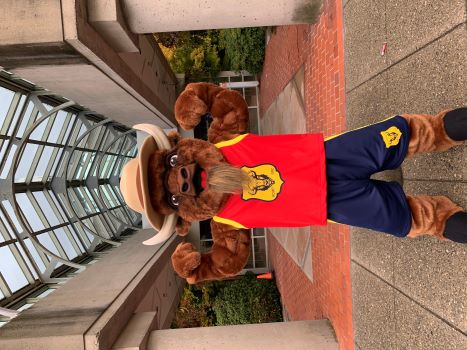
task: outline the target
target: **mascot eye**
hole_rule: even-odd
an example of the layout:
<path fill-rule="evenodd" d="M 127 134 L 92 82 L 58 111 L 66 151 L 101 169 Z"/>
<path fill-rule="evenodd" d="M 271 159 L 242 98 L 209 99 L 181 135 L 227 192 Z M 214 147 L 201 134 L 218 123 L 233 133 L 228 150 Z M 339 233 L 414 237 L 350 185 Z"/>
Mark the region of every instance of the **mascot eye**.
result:
<path fill-rule="evenodd" d="M 175 195 L 170 195 L 169 197 L 169 201 L 172 206 L 177 207 L 178 207 L 179 203 L 179 200 L 177 196 Z"/>
<path fill-rule="evenodd" d="M 178 162 L 178 155 L 176 154 L 169 156 L 168 162 L 169 164 L 172 168 L 176 166 Z"/>

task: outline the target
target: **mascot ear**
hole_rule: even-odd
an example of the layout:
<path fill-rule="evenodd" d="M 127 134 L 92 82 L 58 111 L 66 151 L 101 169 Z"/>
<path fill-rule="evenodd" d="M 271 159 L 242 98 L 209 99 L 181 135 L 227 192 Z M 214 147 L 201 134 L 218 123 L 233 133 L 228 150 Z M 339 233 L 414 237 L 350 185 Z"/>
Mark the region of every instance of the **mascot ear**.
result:
<path fill-rule="evenodd" d="M 175 229 L 176 229 L 176 233 L 181 236 L 186 236 L 188 233 L 191 226 L 191 222 L 185 220 L 179 216 L 177 221 Z"/>
<path fill-rule="evenodd" d="M 169 140 L 172 149 L 174 147 L 178 144 L 179 140 L 180 142 L 181 137 L 179 133 L 174 131 L 175 132 L 170 132 L 167 136 Z"/>

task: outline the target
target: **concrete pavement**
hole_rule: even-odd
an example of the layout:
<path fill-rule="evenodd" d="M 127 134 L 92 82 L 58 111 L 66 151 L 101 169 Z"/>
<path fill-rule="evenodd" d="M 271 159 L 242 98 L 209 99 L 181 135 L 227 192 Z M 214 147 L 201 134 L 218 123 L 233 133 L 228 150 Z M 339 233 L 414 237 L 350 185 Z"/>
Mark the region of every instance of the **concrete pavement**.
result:
<path fill-rule="evenodd" d="M 346 83 L 346 129 L 362 126 L 399 113 L 433 113 L 446 108 L 467 105 L 467 51 L 466 2 L 462 0 L 439 1 L 407 0 L 388 1 L 378 0 L 347 0 L 344 7 Z M 448 242 L 440 242 L 430 238 L 411 239 L 398 239 L 383 234 L 379 235 L 364 229 L 351 228 L 351 255 L 354 341 L 357 349 L 467 349 L 467 246 Z M 463 145 L 445 153 L 421 156 L 405 161 L 400 170 L 377 176 L 384 179 L 402 181 L 405 191 L 413 194 L 446 195 L 467 209 L 467 145 Z M 387 52 L 382 57 L 380 50 L 384 42 L 387 42 Z"/>
<path fill-rule="evenodd" d="M 341 114 L 328 103 L 334 99 L 329 82 L 318 78 L 335 71 L 328 64 L 341 57 L 332 53 L 336 46 L 334 20 L 342 14 L 344 26 L 345 86 L 345 129 L 349 130 L 379 121 L 388 116 L 403 113 L 434 113 L 445 108 L 467 105 L 467 49 L 466 2 L 462 0 L 443 1 L 439 0 L 343 0 L 343 11 L 339 14 L 339 0 L 328 0 L 319 24 L 305 30 L 290 28 L 277 30 L 273 44 L 268 46 L 265 67 L 261 80 L 263 113 L 262 126 L 263 133 L 303 133 L 305 117 L 308 132 L 323 132 L 327 134 L 339 132 Z M 329 225 L 328 232 L 312 227 L 311 240 L 306 230 L 271 230 L 274 238 L 273 263 L 285 306 L 292 319 L 328 317 L 334 325 L 341 349 L 375 350 L 400 349 L 467 349 L 467 246 L 448 242 L 440 242 L 430 238 L 400 239 L 358 228 L 350 228 L 350 257 L 352 297 L 351 305 L 345 301 L 345 294 L 335 293 L 346 284 L 345 253 L 346 231 Z M 465 144 L 448 152 L 421 156 L 405 161 L 401 168 L 394 171 L 377 174 L 375 178 L 402 182 L 406 192 L 414 194 L 447 195 L 467 209 L 467 148 Z M 309 52 L 309 48 L 319 44 L 325 48 Z M 336 93 L 343 82 L 336 78 Z M 300 268 L 302 276 L 298 276 L 292 264 Z M 387 49 L 383 56 L 380 51 L 386 41 Z M 352 312 L 351 321 L 345 316 L 346 312 Z M 351 329 L 350 346 L 347 327 Z M 335 269 L 324 269 L 334 263 Z"/>

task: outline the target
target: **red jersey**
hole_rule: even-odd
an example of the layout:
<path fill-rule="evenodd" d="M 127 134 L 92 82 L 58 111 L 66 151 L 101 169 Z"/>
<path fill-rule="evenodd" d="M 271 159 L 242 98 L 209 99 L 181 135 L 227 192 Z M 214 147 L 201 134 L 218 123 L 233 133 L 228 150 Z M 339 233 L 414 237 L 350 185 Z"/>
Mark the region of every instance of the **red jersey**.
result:
<path fill-rule="evenodd" d="M 314 225 L 325 225 L 327 220 L 326 201 L 326 183 L 324 141 L 322 134 L 301 134 L 261 136 L 250 134 L 243 134 L 234 139 L 216 144 L 229 164 L 239 167 L 251 177 L 248 187 L 240 194 L 231 195 L 225 204 L 213 220 L 239 228 L 268 227 L 294 227 Z"/>

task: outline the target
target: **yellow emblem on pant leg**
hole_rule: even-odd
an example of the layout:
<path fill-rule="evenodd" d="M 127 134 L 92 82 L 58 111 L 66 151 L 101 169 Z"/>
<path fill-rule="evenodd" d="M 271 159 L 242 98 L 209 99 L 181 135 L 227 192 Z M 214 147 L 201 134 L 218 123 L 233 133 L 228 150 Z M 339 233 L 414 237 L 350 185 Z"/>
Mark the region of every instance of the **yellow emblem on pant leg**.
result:
<path fill-rule="evenodd" d="M 242 198 L 244 200 L 256 199 L 264 201 L 274 201 L 281 191 L 281 188 L 284 181 L 281 177 L 281 175 L 275 166 L 271 164 L 263 164 L 255 167 L 251 167 L 243 166 L 241 169 L 249 175 L 250 179 L 247 188 L 243 189 Z"/>
<path fill-rule="evenodd" d="M 391 148 L 389 147 L 394 146 L 398 145 L 402 134 L 400 130 L 396 127 L 395 126 L 391 126 L 391 127 L 384 131 L 380 132 L 381 135 L 386 146 L 386 148 Z"/>

